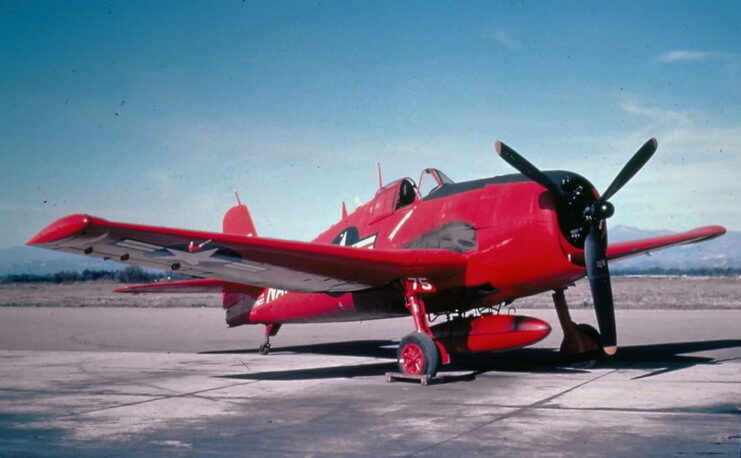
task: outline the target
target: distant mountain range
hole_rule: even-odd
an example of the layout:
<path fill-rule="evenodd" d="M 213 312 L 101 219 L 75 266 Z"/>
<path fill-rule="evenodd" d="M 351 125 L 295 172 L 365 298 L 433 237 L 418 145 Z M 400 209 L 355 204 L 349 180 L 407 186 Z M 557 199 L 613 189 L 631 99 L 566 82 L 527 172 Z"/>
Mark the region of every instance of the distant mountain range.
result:
<path fill-rule="evenodd" d="M 67 253 L 26 246 L 20 246 L 0 250 L 0 275 L 19 274 L 29 274 L 40 275 L 51 274 L 64 271 L 82 271 L 86 269 L 95 270 L 118 270 L 126 268 L 126 264 L 94 258 L 85 257 Z"/>
<path fill-rule="evenodd" d="M 637 270 L 653 268 L 675 269 L 722 268 L 741 268 L 741 232 L 731 231 L 724 235 L 707 242 L 670 248 L 648 255 L 639 256 L 611 263 L 611 271 L 618 272 L 622 270 Z M 44 275 L 63 271 L 102 270 L 119 270 L 128 266 L 125 264 L 32 247 L 22 246 L 0 250 L 0 275 L 17 274 L 27 274 Z M 644 230 L 623 226 L 616 226 L 609 229 L 610 243 L 669 234 L 670 231 Z"/>

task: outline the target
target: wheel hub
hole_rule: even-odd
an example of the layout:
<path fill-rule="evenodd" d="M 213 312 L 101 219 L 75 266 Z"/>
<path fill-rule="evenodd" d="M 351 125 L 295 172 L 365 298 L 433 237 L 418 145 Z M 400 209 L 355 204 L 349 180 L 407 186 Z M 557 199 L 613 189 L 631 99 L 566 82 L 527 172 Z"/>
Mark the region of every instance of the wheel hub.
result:
<path fill-rule="evenodd" d="M 404 372 L 408 374 L 417 375 L 422 373 L 424 366 L 424 355 L 422 349 L 417 345 L 413 343 L 408 343 L 403 349 L 401 356 L 401 363 L 404 369 Z"/>

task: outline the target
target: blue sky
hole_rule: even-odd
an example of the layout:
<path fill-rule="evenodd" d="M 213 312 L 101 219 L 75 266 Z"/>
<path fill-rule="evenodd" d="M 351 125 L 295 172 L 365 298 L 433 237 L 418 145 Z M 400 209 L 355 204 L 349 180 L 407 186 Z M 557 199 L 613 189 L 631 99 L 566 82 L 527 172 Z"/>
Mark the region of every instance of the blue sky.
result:
<path fill-rule="evenodd" d="M 19 245 L 56 217 L 82 212 L 120 221 L 219 231 L 222 213 L 234 203 L 233 188 L 250 207 L 260 235 L 308 240 L 339 218 L 342 199 L 351 206 L 371 198 L 376 188 L 375 162 L 382 162 L 384 178 L 417 177 L 423 167 L 436 166 L 458 181 L 513 172 L 493 151 L 492 142 L 500 138 L 543 169 L 567 169 L 583 174 L 603 190 L 629 158 L 650 136 L 659 138 L 658 154 L 612 201 L 618 210 L 610 223 L 650 229 L 686 230 L 699 225 L 720 224 L 741 231 L 741 214 L 736 203 L 741 164 L 741 7 L 738 2 L 332 2 L 204 1 L 44 2 L 0 0 L 0 248 Z"/>

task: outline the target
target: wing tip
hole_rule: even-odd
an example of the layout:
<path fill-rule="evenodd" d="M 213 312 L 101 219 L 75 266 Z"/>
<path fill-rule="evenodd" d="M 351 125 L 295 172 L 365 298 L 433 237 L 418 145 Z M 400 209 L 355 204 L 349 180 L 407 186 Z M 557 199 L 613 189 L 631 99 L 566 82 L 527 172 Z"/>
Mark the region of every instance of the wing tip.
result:
<path fill-rule="evenodd" d="M 696 228 L 690 231 L 690 233 L 696 233 L 700 236 L 705 236 L 706 240 L 724 235 L 728 231 L 724 226 L 716 225 L 707 226 Z"/>
<path fill-rule="evenodd" d="M 61 218 L 51 223 L 26 242 L 28 246 L 47 244 L 76 234 L 86 229 L 91 223 L 91 217 L 84 214 L 73 214 Z"/>

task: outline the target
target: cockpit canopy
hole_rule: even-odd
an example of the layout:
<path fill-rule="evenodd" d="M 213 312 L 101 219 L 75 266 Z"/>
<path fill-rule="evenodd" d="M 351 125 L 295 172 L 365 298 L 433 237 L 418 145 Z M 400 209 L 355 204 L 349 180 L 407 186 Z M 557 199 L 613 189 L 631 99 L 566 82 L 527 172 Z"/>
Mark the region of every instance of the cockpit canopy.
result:
<path fill-rule="evenodd" d="M 409 178 L 405 178 L 397 180 L 379 189 L 374 197 L 371 212 L 371 219 L 375 221 L 389 215 L 395 211 L 405 207 L 415 202 L 415 200 L 428 196 L 438 191 L 443 187 L 454 183 L 451 179 L 438 169 L 428 168 L 421 173 L 419 182 L 422 187 L 418 189 L 413 180 Z"/>
<path fill-rule="evenodd" d="M 420 197 L 426 197 L 440 190 L 444 186 L 456 183 L 440 170 L 433 168 L 426 168 L 421 173 L 419 181 L 419 189 L 418 193 Z"/>

